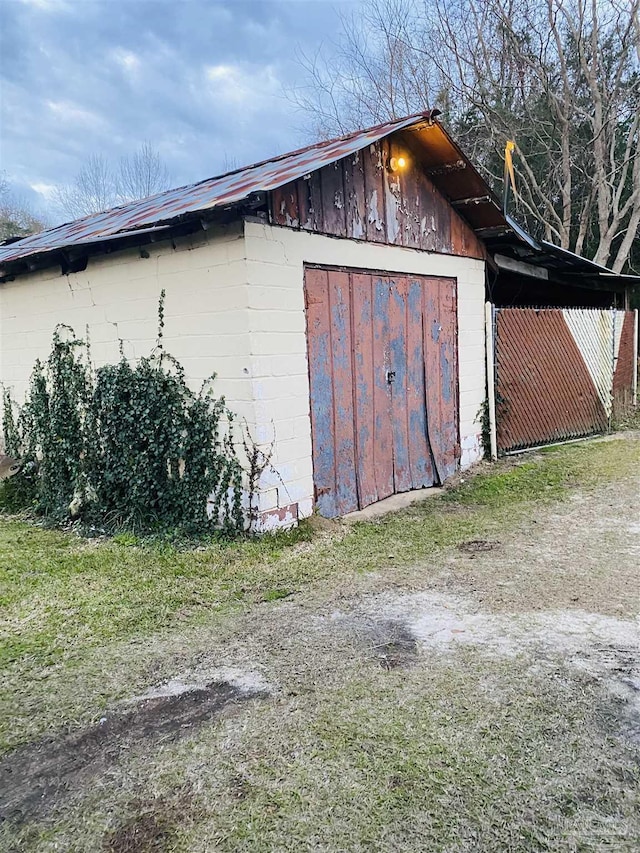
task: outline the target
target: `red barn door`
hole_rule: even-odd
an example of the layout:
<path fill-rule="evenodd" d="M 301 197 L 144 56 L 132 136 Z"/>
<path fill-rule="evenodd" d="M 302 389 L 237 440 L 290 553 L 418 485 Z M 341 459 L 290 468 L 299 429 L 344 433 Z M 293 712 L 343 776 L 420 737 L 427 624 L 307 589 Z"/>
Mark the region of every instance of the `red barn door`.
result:
<path fill-rule="evenodd" d="M 456 318 L 456 281 L 451 279 L 307 268 L 305 274 L 314 476 L 318 508 L 322 515 L 331 517 L 350 512 L 397 493 L 442 482 L 456 470 L 458 458 L 458 420 Z"/>

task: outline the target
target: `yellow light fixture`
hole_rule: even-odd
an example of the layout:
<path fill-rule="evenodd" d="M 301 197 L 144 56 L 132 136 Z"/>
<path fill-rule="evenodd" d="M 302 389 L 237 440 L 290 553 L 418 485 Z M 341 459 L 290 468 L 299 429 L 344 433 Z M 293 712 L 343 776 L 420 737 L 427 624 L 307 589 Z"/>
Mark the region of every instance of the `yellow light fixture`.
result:
<path fill-rule="evenodd" d="M 391 157 L 388 162 L 387 167 L 388 171 L 394 173 L 399 171 L 405 169 L 408 164 L 408 160 L 403 155 L 398 157 Z"/>

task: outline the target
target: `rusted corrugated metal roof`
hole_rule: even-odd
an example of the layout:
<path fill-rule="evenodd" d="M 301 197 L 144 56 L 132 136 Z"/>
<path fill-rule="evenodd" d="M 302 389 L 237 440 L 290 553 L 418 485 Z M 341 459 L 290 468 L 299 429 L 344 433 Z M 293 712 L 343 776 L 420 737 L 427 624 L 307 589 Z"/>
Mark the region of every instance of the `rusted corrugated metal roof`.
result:
<path fill-rule="evenodd" d="M 340 138 L 315 144 L 284 155 L 197 183 L 168 191 L 41 232 L 0 248 L 0 264 L 78 245 L 128 235 L 153 226 L 178 220 L 188 215 L 235 204 L 247 198 L 254 193 L 272 190 L 353 153 L 397 131 L 430 122 L 430 113 L 420 113 L 365 130 L 353 133 Z"/>

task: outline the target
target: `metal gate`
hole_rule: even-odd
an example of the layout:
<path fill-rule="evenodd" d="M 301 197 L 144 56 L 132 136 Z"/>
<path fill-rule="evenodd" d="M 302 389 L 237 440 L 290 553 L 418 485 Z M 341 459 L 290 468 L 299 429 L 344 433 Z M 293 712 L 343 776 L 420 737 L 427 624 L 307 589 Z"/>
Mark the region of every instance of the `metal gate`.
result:
<path fill-rule="evenodd" d="M 497 450 L 502 452 L 604 432 L 609 428 L 614 417 L 619 417 L 635 398 L 636 390 L 634 343 L 637 335 L 637 313 L 604 309 L 565 309 L 502 308 L 493 310 L 495 374 L 495 411 Z"/>
<path fill-rule="evenodd" d="M 442 482 L 456 470 L 459 455 L 457 385 L 456 280 L 314 268 L 305 269 L 305 295 L 310 385 L 314 478 L 318 508 L 323 516 L 334 517 L 366 506 L 393 494 Z"/>

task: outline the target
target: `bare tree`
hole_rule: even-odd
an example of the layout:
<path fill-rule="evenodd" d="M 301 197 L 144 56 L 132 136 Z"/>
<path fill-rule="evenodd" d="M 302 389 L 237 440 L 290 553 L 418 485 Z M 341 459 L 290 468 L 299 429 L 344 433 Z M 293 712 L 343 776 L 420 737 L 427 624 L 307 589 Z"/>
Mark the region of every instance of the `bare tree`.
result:
<path fill-rule="evenodd" d="M 595 261 L 621 271 L 628 258 L 640 224 L 640 85 L 638 0 L 546 0 L 535 5 L 524 0 L 460 0 L 453 2 L 433 0 L 449 51 L 445 62 L 437 61 L 444 80 L 462 108 L 476 120 L 467 122 L 467 136 L 475 137 L 476 143 L 500 151 L 509 137 L 517 140 L 522 186 L 521 202 L 526 216 L 541 223 L 546 238 L 579 252 L 587 250 Z"/>
<path fill-rule="evenodd" d="M 355 13 L 339 15 L 340 26 L 337 42 L 320 47 L 312 56 L 299 52 L 298 59 L 303 72 L 302 80 L 290 90 L 290 97 L 312 121 L 311 132 L 315 137 L 328 138 L 371 124 L 379 123 L 428 108 L 438 91 L 440 76 L 432 62 L 426 62 L 416 40 L 416 35 L 423 39 L 425 26 L 421 19 L 421 6 L 418 0 L 371 0 Z"/>
<path fill-rule="evenodd" d="M 103 211 L 129 201 L 144 198 L 169 188 L 170 184 L 169 173 L 158 152 L 146 141 L 133 155 L 122 157 L 117 169 L 102 155 L 91 155 L 83 165 L 74 180 L 69 184 L 58 188 L 55 194 L 55 200 L 59 208 L 71 217 L 76 218 Z"/>
<path fill-rule="evenodd" d="M 170 188 L 170 174 L 159 153 L 152 146 L 150 142 L 145 141 L 133 155 L 121 158 L 117 184 L 118 192 L 123 201 L 144 198 Z"/>
<path fill-rule="evenodd" d="M 119 200 L 119 194 L 117 182 L 117 175 L 108 161 L 103 156 L 94 154 L 90 156 L 82 166 L 75 178 L 70 184 L 58 187 L 54 195 L 54 200 L 62 211 L 74 218 L 78 218 L 91 214 L 103 211 L 117 205 Z"/>
<path fill-rule="evenodd" d="M 45 226 L 43 219 L 35 214 L 27 202 L 15 196 L 11 189 L 9 181 L 5 174 L 0 174 L 0 242 L 16 239 L 40 232 Z"/>
<path fill-rule="evenodd" d="M 370 0 L 363 17 L 342 17 L 341 34 L 330 60 L 325 53 L 302 58 L 307 83 L 293 94 L 298 103 L 315 120 L 316 130 L 325 135 L 435 106 L 442 108 L 456 135 L 495 185 L 502 174 L 501 154 L 507 139 L 516 139 L 520 192 L 516 203 L 527 224 L 560 245 L 588 255 L 620 272 L 628 261 L 640 224 L 640 0 L 448 0 Z"/>

